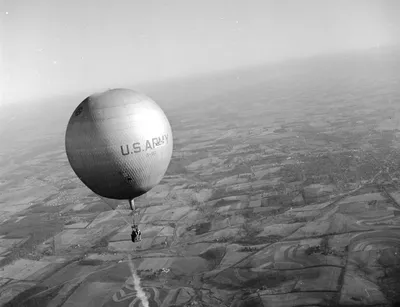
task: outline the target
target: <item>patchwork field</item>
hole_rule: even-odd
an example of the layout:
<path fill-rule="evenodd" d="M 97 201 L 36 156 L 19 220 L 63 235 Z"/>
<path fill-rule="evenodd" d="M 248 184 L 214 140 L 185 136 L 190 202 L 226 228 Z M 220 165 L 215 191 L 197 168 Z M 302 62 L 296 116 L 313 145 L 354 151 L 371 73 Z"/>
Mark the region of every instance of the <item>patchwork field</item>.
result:
<path fill-rule="evenodd" d="M 268 69 L 259 80 L 247 71 L 242 77 L 256 78 L 245 87 L 233 87 L 201 103 L 164 105 L 174 131 L 174 154 L 166 175 L 161 184 L 137 200 L 142 241 L 137 243 L 130 242 L 130 224 L 132 219 L 127 202 L 106 200 L 98 197 L 85 188 L 69 167 L 64 151 L 64 125 L 40 137 L 30 130 L 0 154 L 0 306 L 122 306 L 142 307 L 136 281 L 131 273 L 130 264 L 134 267 L 150 306 L 393 306 L 400 301 L 400 212 L 399 131 L 388 114 L 400 114 L 398 78 L 399 56 L 378 55 L 373 53 L 356 61 L 339 58 L 326 60 L 329 77 L 321 72 L 321 67 L 310 60 L 292 69 L 282 66 L 285 73 L 275 79 L 268 78 Z M 174 99 L 165 92 L 147 92 L 161 103 Z M 186 90 L 196 92 L 196 86 L 189 82 Z M 305 74 L 304 78 L 295 77 L 298 70 Z"/>

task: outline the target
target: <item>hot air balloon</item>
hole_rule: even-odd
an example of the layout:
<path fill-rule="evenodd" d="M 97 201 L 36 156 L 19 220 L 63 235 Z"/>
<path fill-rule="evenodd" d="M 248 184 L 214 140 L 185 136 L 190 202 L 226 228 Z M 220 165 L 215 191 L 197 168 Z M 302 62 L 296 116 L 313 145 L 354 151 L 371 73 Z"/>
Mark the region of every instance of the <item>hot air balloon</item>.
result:
<path fill-rule="evenodd" d="M 71 116 L 66 129 L 65 142 L 66 153 L 70 164 L 74 172 L 87 187 L 98 195 L 108 199 L 121 200 L 128 200 L 132 211 L 135 210 L 134 199 L 146 193 L 161 181 L 167 169 L 171 159 L 173 147 L 173 138 L 170 124 L 163 110 L 150 98 L 140 93 L 127 89 L 115 89 L 92 95 L 80 103 Z"/>

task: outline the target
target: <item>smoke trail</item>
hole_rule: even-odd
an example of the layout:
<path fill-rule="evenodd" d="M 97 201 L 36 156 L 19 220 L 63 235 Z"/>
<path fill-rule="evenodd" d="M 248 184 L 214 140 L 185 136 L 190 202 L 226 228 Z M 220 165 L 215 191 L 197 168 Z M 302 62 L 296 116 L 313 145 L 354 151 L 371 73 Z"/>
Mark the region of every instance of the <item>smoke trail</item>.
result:
<path fill-rule="evenodd" d="M 149 307 L 149 303 L 145 292 L 143 290 L 140 284 L 140 279 L 138 275 L 136 274 L 131 256 L 132 255 L 128 254 L 129 261 L 129 265 L 131 272 L 134 284 L 134 287 L 137 293 L 137 297 L 139 298 L 141 302 L 143 307 Z"/>

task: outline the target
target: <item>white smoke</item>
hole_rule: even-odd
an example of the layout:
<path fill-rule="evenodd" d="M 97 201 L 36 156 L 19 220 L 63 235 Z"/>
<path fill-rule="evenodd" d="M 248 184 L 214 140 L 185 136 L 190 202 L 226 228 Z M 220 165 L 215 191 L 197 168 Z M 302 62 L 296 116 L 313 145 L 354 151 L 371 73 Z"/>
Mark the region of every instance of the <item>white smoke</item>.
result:
<path fill-rule="evenodd" d="M 138 275 L 136 273 L 133 262 L 131 258 L 130 254 L 128 254 L 129 261 L 129 265 L 131 272 L 135 289 L 137 293 L 137 297 L 139 298 L 141 302 L 143 307 L 149 307 L 149 303 L 145 292 L 143 290 L 140 284 L 140 279 Z"/>

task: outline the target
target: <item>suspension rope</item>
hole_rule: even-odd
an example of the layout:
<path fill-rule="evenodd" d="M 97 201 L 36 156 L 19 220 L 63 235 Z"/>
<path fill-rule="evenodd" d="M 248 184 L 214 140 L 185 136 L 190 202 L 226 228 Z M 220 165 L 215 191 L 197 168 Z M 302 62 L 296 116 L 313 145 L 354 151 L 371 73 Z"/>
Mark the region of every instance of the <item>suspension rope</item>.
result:
<path fill-rule="evenodd" d="M 128 221 L 128 220 L 120 211 L 116 209 L 118 206 L 114 209 L 111 205 L 109 205 L 103 198 L 103 202 L 110 208 L 112 209 L 110 210 L 116 211 L 121 216 L 128 226 L 132 226 L 132 223 Z M 132 214 L 135 214 L 135 210 L 131 210 Z"/>

